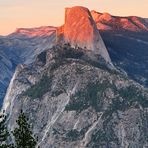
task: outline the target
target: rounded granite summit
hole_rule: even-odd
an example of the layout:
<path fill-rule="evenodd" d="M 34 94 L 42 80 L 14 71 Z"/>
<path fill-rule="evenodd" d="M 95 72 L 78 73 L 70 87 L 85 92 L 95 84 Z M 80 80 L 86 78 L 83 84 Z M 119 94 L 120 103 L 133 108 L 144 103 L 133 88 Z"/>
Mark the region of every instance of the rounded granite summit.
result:
<path fill-rule="evenodd" d="M 90 12 L 87 8 L 80 6 L 76 6 L 74 7 L 65 9 L 65 23 L 61 30 L 59 28 L 60 34 L 58 31 L 57 34 L 63 35 L 63 36 L 64 43 L 69 43 L 73 46 L 76 47 L 80 47 L 86 50 L 87 51 L 89 51 L 95 55 L 99 55 L 104 58 L 106 62 L 111 63 L 111 61 L 109 55 L 102 39 L 96 25 Z M 62 31 L 64 32 L 61 32 Z"/>

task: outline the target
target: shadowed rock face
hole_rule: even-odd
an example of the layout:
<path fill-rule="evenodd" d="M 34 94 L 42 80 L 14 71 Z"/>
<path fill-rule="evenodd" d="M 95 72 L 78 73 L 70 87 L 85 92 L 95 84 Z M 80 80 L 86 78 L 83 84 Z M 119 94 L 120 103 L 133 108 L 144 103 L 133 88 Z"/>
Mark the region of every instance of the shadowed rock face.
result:
<path fill-rule="evenodd" d="M 13 33 L 7 36 L 3 37 L 1 35 L 0 40 L 0 107 L 1 107 L 6 91 L 7 88 L 17 65 L 21 63 L 29 64 L 29 63 L 33 62 L 38 54 L 46 49 L 50 48 L 55 42 L 55 33 L 56 28 L 54 27 L 46 26 L 48 27 L 28 28 L 20 28 L 18 29 Z"/>
<path fill-rule="evenodd" d="M 64 26 L 60 27 L 57 31 L 57 34 L 58 42 L 61 38 L 65 41 L 63 42 L 69 43 L 73 46 L 76 47 L 80 47 L 86 49 L 86 51 L 90 51 L 92 55 L 93 54 L 96 55 L 101 55 L 105 60 L 107 62 L 111 63 L 111 61 L 106 48 L 100 35 L 96 25 L 91 15 L 90 11 L 86 8 L 78 6 L 70 8 L 66 8 L 65 15 L 65 22 Z M 63 38 L 62 36 L 63 34 Z"/>
<path fill-rule="evenodd" d="M 147 147 L 148 143 L 147 139 L 148 133 L 147 125 L 148 121 L 148 91 L 136 83 L 121 74 L 109 70 L 104 67 L 100 68 L 84 60 L 74 57 L 74 48 L 69 47 L 64 45 L 64 47 L 58 46 L 46 51 L 46 57 L 41 54 L 36 62 L 29 66 L 22 65 L 18 66 L 8 89 L 3 108 L 5 109 L 8 114 L 8 126 L 11 132 L 16 125 L 15 122 L 22 108 L 29 119 L 30 124 L 33 125 L 33 131 L 38 137 L 38 145 L 42 148 L 122 148 L 127 148 L 125 147 L 138 148 Z M 68 50 L 72 52 L 71 54 L 66 54 Z"/>

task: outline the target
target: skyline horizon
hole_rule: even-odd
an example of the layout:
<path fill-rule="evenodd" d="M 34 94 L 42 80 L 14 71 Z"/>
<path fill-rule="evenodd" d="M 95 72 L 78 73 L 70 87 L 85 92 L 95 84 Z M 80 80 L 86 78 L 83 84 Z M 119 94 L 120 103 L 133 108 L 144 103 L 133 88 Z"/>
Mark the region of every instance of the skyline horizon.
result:
<path fill-rule="evenodd" d="M 3 34 L 0 33 L 0 36 L 6 36 L 18 30 L 19 29 L 30 29 L 44 27 L 50 26 L 53 27 L 59 27 L 63 25 L 64 24 L 64 20 L 63 23 L 60 25 L 56 25 L 48 24 L 44 25 L 43 23 L 43 25 L 33 26 L 28 26 L 24 27 L 26 26 L 20 26 L 19 28 L 19 26 L 15 28 L 14 27 L 14 31 L 13 29 L 10 33 L 9 31 L 6 35 L 5 33 Z M 148 19 L 148 17 L 143 17 L 135 15 L 114 15 L 108 12 L 102 12 L 94 10 L 95 11 L 99 13 L 108 13 L 112 16 L 117 17 L 128 17 L 133 16 L 140 17 L 146 19 Z M 70 7 L 66 7 L 64 8 L 68 8 Z M 92 10 L 91 10 L 89 11 L 94 11 Z M 83 5 L 82 7 L 84 7 Z"/>
<path fill-rule="evenodd" d="M 71 0 L 71 2 L 65 1 L 67 0 L 61 0 L 59 3 L 59 0 L 54 0 L 54 2 L 49 3 L 49 0 L 43 0 L 46 2 L 44 3 L 40 1 L 42 0 L 33 0 L 22 2 L 24 1 L 14 0 L 2 0 L 0 3 L 0 21 L 1 19 L 0 35 L 5 36 L 10 34 L 14 32 L 16 29 L 21 28 L 32 28 L 44 26 L 53 26 L 57 27 L 62 25 L 64 22 L 65 8 L 67 7 L 80 6 L 87 7 L 90 11 L 94 10 L 101 13 L 108 13 L 112 15 L 113 16 L 125 17 L 132 16 L 136 16 L 144 18 L 148 18 L 148 7 L 143 3 L 147 1 L 145 0 L 141 0 L 140 4 L 137 0 L 134 2 L 138 4 L 131 7 L 132 3 L 133 0 L 129 2 L 126 0 L 123 2 L 119 2 L 116 0 L 112 0 L 108 1 L 108 0 L 101 1 L 98 3 L 99 0 L 95 0 L 92 2 L 89 1 L 91 0 L 87 0 L 84 2 L 76 0 Z M 140 11 L 140 8 L 142 9 L 144 11 Z M 139 8 L 137 11 L 136 7 L 138 7 Z M 127 2 L 129 4 L 126 6 Z M 125 9 L 123 8 L 128 7 Z"/>

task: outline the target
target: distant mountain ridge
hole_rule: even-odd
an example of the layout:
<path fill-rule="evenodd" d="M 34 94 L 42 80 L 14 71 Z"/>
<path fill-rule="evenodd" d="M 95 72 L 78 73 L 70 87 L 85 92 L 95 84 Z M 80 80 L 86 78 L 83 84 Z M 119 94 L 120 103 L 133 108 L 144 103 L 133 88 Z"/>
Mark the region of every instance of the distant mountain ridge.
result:
<path fill-rule="evenodd" d="M 134 16 L 125 17 L 113 16 L 111 14 L 107 13 L 100 13 L 93 10 L 94 11 L 91 11 L 92 16 L 95 21 L 98 28 L 98 29 L 103 30 L 119 30 L 134 31 L 138 32 L 143 31 L 148 31 L 148 21 L 147 23 L 146 19 L 140 17 Z"/>
<path fill-rule="evenodd" d="M 18 34 L 16 35 L 23 35 L 31 38 L 34 37 L 49 36 L 54 32 L 56 31 L 56 27 L 50 26 L 40 26 L 42 27 L 30 28 L 20 28 L 16 29 L 16 31 L 10 35 Z"/>

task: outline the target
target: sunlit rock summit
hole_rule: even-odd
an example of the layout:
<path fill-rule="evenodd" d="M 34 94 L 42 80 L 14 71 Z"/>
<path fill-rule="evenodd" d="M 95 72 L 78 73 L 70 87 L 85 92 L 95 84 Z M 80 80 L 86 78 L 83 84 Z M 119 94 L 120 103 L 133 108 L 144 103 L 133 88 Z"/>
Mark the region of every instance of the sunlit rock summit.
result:
<path fill-rule="evenodd" d="M 80 47 L 86 50 L 91 56 L 95 55 L 99 55 L 103 57 L 104 58 L 106 62 L 111 63 L 111 61 L 109 55 L 102 39 L 100 35 L 96 25 L 92 17 L 90 12 L 87 8 L 79 6 L 75 6 L 75 7 L 65 9 L 65 24 L 61 27 L 57 29 L 57 41 L 59 42 L 70 43 L 72 46 L 76 47 Z"/>

